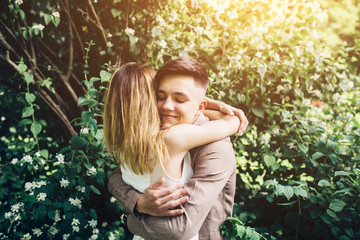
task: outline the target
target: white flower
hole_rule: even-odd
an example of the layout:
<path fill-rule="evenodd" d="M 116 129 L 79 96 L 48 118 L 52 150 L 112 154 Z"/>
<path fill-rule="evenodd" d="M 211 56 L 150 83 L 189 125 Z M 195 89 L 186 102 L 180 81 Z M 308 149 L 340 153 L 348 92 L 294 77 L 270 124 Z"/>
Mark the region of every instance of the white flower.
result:
<path fill-rule="evenodd" d="M 83 127 L 82 129 L 81 127 L 80 133 L 84 134 L 88 134 L 89 133 L 89 129 L 85 127 Z"/>
<path fill-rule="evenodd" d="M 11 162 L 11 163 L 15 165 L 18 161 L 18 159 L 17 158 L 13 158 Z"/>
<path fill-rule="evenodd" d="M 33 162 L 33 160 L 31 156 L 29 155 L 27 155 L 23 157 L 23 159 L 24 161 L 29 163 L 32 164 Z"/>
<path fill-rule="evenodd" d="M 133 36 L 135 32 L 133 29 L 127 27 L 125 30 L 125 34 L 128 36 Z"/>
<path fill-rule="evenodd" d="M 62 178 L 60 182 L 60 186 L 63 188 L 65 188 L 69 185 L 69 181 L 66 179 Z"/>
<path fill-rule="evenodd" d="M 44 186 L 48 183 L 46 181 L 42 180 L 41 181 L 35 182 L 33 183 L 35 187 L 40 188 L 42 186 Z"/>
<path fill-rule="evenodd" d="M 2 116 L 1 117 L 1 121 L 5 121 L 6 119 L 6 117 Z"/>
<path fill-rule="evenodd" d="M 47 162 L 43 159 L 40 159 L 40 163 L 43 165 Z"/>
<path fill-rule="evenodd" d="M 21 5 L 23 2 L 23 0 L 15 0 L 16 4 Z"/>
<path fill-rule="evenodd" d="M 296 146 L 294 142 L 291 142 L 287 144 L 290 149 L 296 149 Z"/>
<path fill-rule="evenodd" d="M 95 228 L 97 225 L 97 220 L 96 220 L 92 219 L 94 220 L 89 221 L 89 225 L 93 228 Z"/>
<path fill-rule="evenodd" d="M 60 153 L 61 154 L 57 154 L 56 156 L 56 160 L 57 159 L 59 164 L 64 164 L 65 163 L 64 160 L 65 156 L 64 155 Z"/>
<path fill-rule="evenodd" d="M 72 228 L 74 232 L 79 232 L 79 230 L 80 230 L 78 226 L 73 226 Z"/>
<path fill-rule="evenodd" d="M 80 224 L 79 220 L 75 218 L 73 218 L 71 225 L 74 226 L 75 225 L 76 226 Z"/>
<path fill-rule="evenodd" d="M 55 223 L 61 220 L 60 213 L 61 212 L 57 209 L 55 212 L 55 216 L 54 219 Z"/>
<path fill-rule="evenodd" d="M 99 237 L 98 236 L 97 234 L 93 234 L 90 238 L 91 240 L 95 240 Z"/>
<path fill-rule="evenodd" d="M 40 152 L 37 152 L 34 154 L 38 157 L 40 157 L 41 156 Z"/>
<path fill-rule="evenodd" d="M 108 48 L 110 48 L 114 46 L 114 44 L 110 41 L 109 40 L 106 44 Z"/>
<path fill-rule="evenodd" d="M 4 214 L 6 220 L 7 219 L 11 219 L 9 218 L 13 215 L 12 212 L 7 212 Z"/>
<path fill-rule="evenodd" d="M 55 226 L 51 226 L 49 230 L 49 234 L 53 235 L 53 236 L 57 234 L 59 231 Z"/>
<path fill-rule="evenodd" d="M 111 240 L 115 240 L 116 239 L 114 234 L 111 232 L 108 239 Z"/>
<path fill-rule="evenodd" d="M 111 197 L 110 200 L 110 202 L 114 203 L 115 201 L 116 203 L 116 198 L 115 197 Z"/>
<path fill-rule="evenodd" d="M 70 203 L 74 206 L 80 207 L 78 208 L 80 209 L 82 207 L 81 200 L 77 198 L 73 199 L 74 198 L 69 198 Z"/>
<path fill-rule="evenodd" d="M 37 201 L 44 201 L 47 195 L 46 193 L 39 193 L 37 196 Z"/>
<path fill-rule="evenodd" d="M 14 221 L 16 221 L 21 220 L 21 218 L 20 214 L 17 214 L 14 219 Z"/>
<path fill-rule="evenodd" d="M 56 11 L 51 14 L 55 17 L 60 17 L 60 13 L 57 11 Z"/>
<path fill-rule="evenodd" d="M 32 229 L 34 236 L 35 234 L 38 238 L 42 233 L 41 229 L 37 228 L 33 229 Z"/>
<path fill-rule="evenodd" d="M 33 186 L 34 185 L 30 182 L 26 182 L 25 185 L 25 191 L 29 191 L 32 190 Z"/>
<path fill-rule="evenodd" d="M 257 52 L 255 55 L 256 57 L 261 58 L 262 54 L 262 52 Z"/>
<path fill-rule="evenodd" d="M 88 170 L 88 174 L 91 175 L 95 175 L 97 171 L 97 169 L 93 166 Z"/>
<path fill-rule="evenodd" d="M 86 189 L 85 187 L 76 186 L 76 187 L 74 188 L 80 192 L 85 193 Z"/>
<path fill-rule="evenodd" d="M 105 227 L 109 224 L 107 222 L 103 222 L 102 225 L 102 227 Z"/>
<path fill-rule="evenodd" d="M 35 24 L 31 27 L 34 29 L 39 29 L 41 32 L 44 28 L 44 25 L 40 24 Z"/>
<path fill-rule="evenodd" d="M 274 154 L 275 156 L 279 158 L 282 157 L 282 154 L 279 150 L 278 148 Z"/>
<path fill-rule="evenodd" d="M 274 54 L 274 59 L 275 61 L 279 61 L 280 59 L 279 54 L 277 53 Z"/>
<path fill-rule="evenodd" d="M 162 40 L 158 42 L 158 45 L 163 48 L 166 48 L 167 46 L 167 44 L 165 40 Z"/>
<path fill-rule="evenodd" d="M 64 234 L 63 236 L 63 240 L 68 240 L 68 239 L 70 236 L 70 234 Z"/>
<path fill-rule="evenodd" d="M 21 239 L 22 240 L 30 240 L 31 239 L 31 235 L 28 233 L 24 235 L 23 236 Z"/>
<path fill-rule="evenodd" d="M 14 213 L 19 211 L 20 205 L 21 204 L 17 203 L 11 206 L 11 211 L 14 212 Z"/>

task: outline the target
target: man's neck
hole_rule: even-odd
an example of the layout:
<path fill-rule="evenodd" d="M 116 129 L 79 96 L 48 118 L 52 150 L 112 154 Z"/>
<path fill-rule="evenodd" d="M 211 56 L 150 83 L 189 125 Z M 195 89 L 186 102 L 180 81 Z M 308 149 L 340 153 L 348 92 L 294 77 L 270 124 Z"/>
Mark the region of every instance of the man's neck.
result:
<path fill-rule="evenodd" d="M 203 123 L 208 121 L 208 118 L 202 113 L 199 114 L 199 115 L 195 120 L 193 124 L 195 125 L 199 125 L 203 124 Z"/>

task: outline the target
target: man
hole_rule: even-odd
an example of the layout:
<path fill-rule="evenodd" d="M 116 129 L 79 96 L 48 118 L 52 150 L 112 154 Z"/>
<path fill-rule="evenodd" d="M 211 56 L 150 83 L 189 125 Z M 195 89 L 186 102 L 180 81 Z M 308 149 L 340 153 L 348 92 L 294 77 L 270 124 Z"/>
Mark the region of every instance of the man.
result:
<path fill-rule="evenodd" d="M 232 211 L 235 191 L 236 177 L 235 173 L 236 165 L 232 145 L 228 138 L 220 141 L 195 148 L 190 151 L 194 173 L 190 180 L 185 184 L 186 188 L 176 186 L 164 189 L 159 189 L 164 182 L 163 179 L 149 188 L 143 195 L 123 182 L 120 169 L 114 170 L 110 177 L 109 190 L 125 208 L 129 212 L 128 221 L 129 231 L 146 239 L 189 239 L 199 233 L 199 239 L 222 239 L 219 228 L 226 218 Z M 158 108 L 163 128 L 167 128 L 177 124 L 188 123 L 200 124 L 208 120 L 201 112 L 206 106 L 205 94 L 208 83 L 207 75 L 203 66 L 190 58 L 178 58 L 167 63 L 158 71 L 155 77 L 155 87 L 157 94 Z M 240 130 L 244 131 L 248 123 L 243 113 L 239 111 L 241 123 Z"/>

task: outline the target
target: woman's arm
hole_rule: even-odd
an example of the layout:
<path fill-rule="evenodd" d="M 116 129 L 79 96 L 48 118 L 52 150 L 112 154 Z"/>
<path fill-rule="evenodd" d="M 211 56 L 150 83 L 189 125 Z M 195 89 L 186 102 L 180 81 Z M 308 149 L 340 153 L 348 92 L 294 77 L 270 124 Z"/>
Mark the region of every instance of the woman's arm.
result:
<path fill-rule="evenodd" d="M 216 120 L 207 122 L 203 124 L 198 126 L 190 124 L 182 124 L 176 125 L 166 130 L 165 139 L 170 151 L 175 152 L 186 152 L 191 149 L 195 147 L 203 145 L 216 141 L 220 140 L 224 138 L 232 135 L 236 133 L 239 127 L 240 122 L 238 117 L 234 116 L 225 115 L 217 111 L 212 111 L 208 110 L 206 114 L 211 119 L 218 119 Z"/>

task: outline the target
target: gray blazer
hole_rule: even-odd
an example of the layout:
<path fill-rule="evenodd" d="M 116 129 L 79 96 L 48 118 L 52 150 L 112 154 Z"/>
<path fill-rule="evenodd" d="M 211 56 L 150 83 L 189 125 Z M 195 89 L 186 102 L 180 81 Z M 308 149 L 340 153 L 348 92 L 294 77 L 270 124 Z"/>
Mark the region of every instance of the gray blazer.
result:
<path fill-rule="evenodd" d="M 195 148 L 190 151 L 194 173 L 190 180 L 185 185 L 189 190 L 190 194 L 189 201 L 180 207 L 185 211 L 182 215 L 169 217 L 155 217 L 145 214 L 135 214 L 134 210 L 137 200 L 141 194 L 123 181 L 121 175 L 120 169 L 116 168 L 111 174 L 108 187 L 111 193 L 124 207 L 129 213 L 127 224 L 129 229 L 133 234 L 142 236 L 145 239 L 181 239 L 188 240 L 199 232 L 199 239 L 223 239 L 220 233 L 219 228 L 226 218 L 228 216 L 232 214 L 234 200 L 236 180 L 236 162 L 234 152 L 231 143 L 228 138 Z M 202 115 L 196 120 L 195 124 L 200 124 L 208 120 Z"/>

